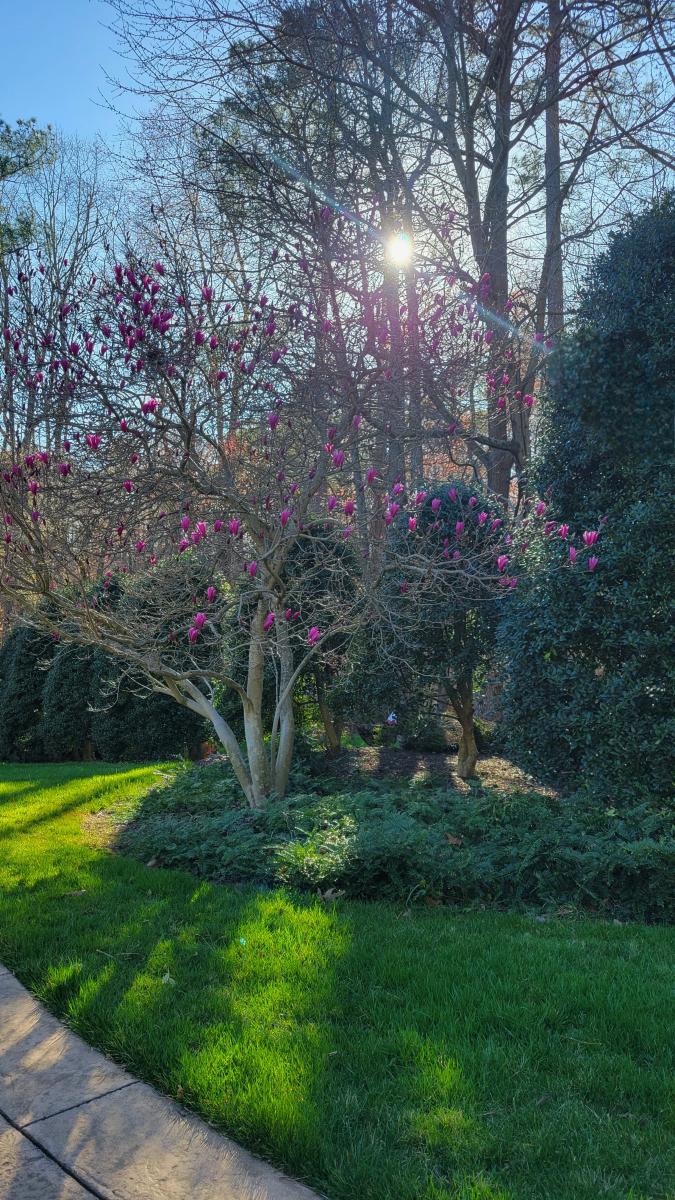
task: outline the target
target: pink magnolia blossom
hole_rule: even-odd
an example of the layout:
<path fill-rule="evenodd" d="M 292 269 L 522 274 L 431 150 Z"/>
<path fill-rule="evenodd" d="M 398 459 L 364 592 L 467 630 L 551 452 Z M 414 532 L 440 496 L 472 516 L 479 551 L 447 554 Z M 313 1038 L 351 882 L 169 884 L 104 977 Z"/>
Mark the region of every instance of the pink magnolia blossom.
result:
<path fill-rule="evenodd" d="M 487 512 L 482 511 L 478 514 L 478 518 L 477 518 L 479 526 L 483 526 L 486 523 L 488 516 Z"/>
<path fill-rule="evenodd" d="M 456 522 L 455 528 L 455 532 L 458 537 L 460 537 L 464 531 L 465 525 L 464 521 L 460 520 Z"/>
<path fill-rule="evenodd" d="M 188 539 L 184 538 L 179 541 L 179 549 L 180 553 L 182 553 L 189 548 L 190 543 Z"/>
<path fill-rule="evenodd" d="M 135 547 L 138 554 L 144 553 L 143 552 L 147 543 L 141 539 L 136 542 Z"/>
<path fill-rule="evenodd" d="M 570 564 L 575 565 L 577 558 L 577 548 L 573 545 L 569 547 L 569 560 Z"/>
<path fill-rule="evenodd" d="M 199 630 L 193 626 L 188 631 L 188 637 L 191 644 L 194 644 L 198 640 L 199 636 Z"/>
<path fill-rule="evenodd" d="M 330 495 L 327 500 L 327 507 L 329 512 L 333 512 L 337 506 L 338 502 L 338 498 L 334 495 Z"/>
<path fill-rule="evenodd" d="M 126 433 L 129 429 L 128 421 L 124 418 L 120 420 L 119 425 L 121 431 Z"/>
<path fill-rule="evenodd" d="M 213 528 L 214 532 L 218 532 L 222 529 L 223 525 L 223 521 L 220 519 L 216 519 L 213 523 Z"/>
<path fill-rule="evenodd" d="M 193 619 L 193 626 L 199 630 L 202 629 L 206 622 L 206 614 L 202 612 L 197 612 Z"/>
<path fill-rule="evenodd" d="M 86 437 L 86 442 L 89 447 L 93 450 L 97 450 L 99 448 L 101 441 L 101 435 L 95 434 L 88 434 Z"/>
<path fill-rule="evenodd" d="M 240 521 L 235 518 L 229 521 L 228 526 L 228 531 L 231 536 L 235 537 L 239 534 L 240 528 Z"/>
<path fill-rule="evenodd" d="M 286 527 L 291 517 L 291 510 L 285 507 L 280 514 L 280 521 L 283 529 Z"/>
<path fill-rule="evenodd" d="M 431 509 L 434 514 L 438 513 L 441 506 L 441 499 L 437 497 L 431 500 Z"/>
<path fill-rule="evenodd" d="M 265 618 L 263 622 L 263 628 L 264 632 L 268 632 L 272 627 L 275 620 L 275 616 L 274 612 L 269 612 Z"/>
<path fill-rule="evenodd" d="M 199 346 L 204 344 L 206 340 L 206 336 L 202 330 L 199 329 L 194 332 L 194 338 L 195 344 Z"/>
<path fill-rule="evenodd" d="M 247 571 L 250 577 L 253 578 L 257 575 L 258 566 L 257 561 L 253 560 L 248 565 Z"/>
<path fill-rule="evenodd" d="M 418 491 L 415 497 L 415 504 L 419 506 L 419 505 L 423 504 L 426 497 L 426 491 Z"/>
<path fill-rule="evenodd" d="M 345 460 L 345 452 L 342 450 L 335 450 L 332 456 L 332 463 L 337 469 L 341 469 L 344 464 Z"/>
<path fill-rule="evenodd" d="M 529 410 L 531 410 L 534 404 L 534 396 L 531 394 L 525 394 L 522 401 L 524 406 Z"/>
<path fill-rule="evenodd" d="M 206 589 L 206 597 L 209 604 L 213 603 L 216 598 L 217 594 L 217 590 L 215 586 L 211 585 Z"/>
<path fill-rule="evenodd" d="M 538 501 L 535 507 L 535 513 L 537 517 L 541 516 L 545 513 L 546 509 L 546 504 L 542 501 Z"/>
<path fill-rule="evenodd" d="M 343 511 L 346 517 L 351 517 L 355 510 L 355 504 L 352 499 L 348 499 L 343 506 Z"/>
<path fill-rule="evenodd" d="M 404 491 L 404 484 L 400 482 L 395 483 L 392 489 L 392 494 L 396 496 L 401 495 Z"/>
<path fill-rule="evenodd" d="M 322 636 L 320 631 L 317 626 L 312 626 L 308 633 L 308 641 L 310 646 L 314 647 L 321 637 Z"/>
<path fill-rule="evenodd" d="M 278 425 L 280 419 L 278 411 L 271 411 L 268 415 L 267 420 L 270 428 L 273 432 Z"/>
<path fill-rule="evenodd" d="M 143 413 L 147 415 L 156 411 L 160 402 L 156 399 L 151 397 L 141 402 L 141 409 Z"/>
<path fill-rule="evenodd" d="M 474 508 L 477 506 L 478 502 L 477 498 L 475 496 L 471 496 L 469 499 L 468 504 L 469 508 Z"/>
<path fill-rule="evenodd" d="M 504 572 L 509 561 L 509 557 L 504 554 L 498 556 L 497 561 L 497 565 L 500 572 Z"/>
<path fill-rule="evenodd" d="M 133 490 L 133 482 L 127 479 L 122 482 L 122 486 L 129 495 Z"/>
<path fill-rule="evenodd" d="M 589 547 L 593 545 L 597 542 L 599 536 L 598 531 L 592 530 L 594 531 L 585 531 L 583 534 L 583 541 L 585 546 Z"/>
<path fill-rule="evenodd" d="M 377 469 L 373 468 L 368 468 L 366 475 L 367 485 L 372 486 L 375 481 L 378 477 L 378 473 Z"/>
<path fill-rule="evenodd" d="M 414 517 L 409 517 L 408 525 L 410 532 L 415 532 L 417 527 L 417 519 Z"/>
<path fill-rule="evenodd" d="M 599 561 L 598 556 L 593 555 L 588 558 L 588 571 L 593 572 L 597 566 Z"/>
<path fill-rule="evenodd" d="M 36 510 L 32 510 L 31 513 L 31 520 L 35 523 L 39 522 L 40 517 L 40 513 Z"/>
<path fill-rule="evenodd" d="M 189 531 L 190 523 L 190 518 L 185 514 L 181 519 L 180 523 L 181 529 L 185 532 Z"/>
<path fill-rule="evenodd" d="M 451 487 L 448 492 L 448 496 L 451 501 L 454 502 L 457 500 L 458 496 L 457 490 L 455 487 Z"/>
<path fill-rule="evenodd" d="M 569 524 L 564 523 L 559 526 L 558 533 L 562 539 L 567 539 L 569 532 Z"/>
<path fill-rule="evenodd" d="M 207 527 L 205 521 L 198 521 L 196 524 L 196 530 L 202 539 L 207 536 Z"/>

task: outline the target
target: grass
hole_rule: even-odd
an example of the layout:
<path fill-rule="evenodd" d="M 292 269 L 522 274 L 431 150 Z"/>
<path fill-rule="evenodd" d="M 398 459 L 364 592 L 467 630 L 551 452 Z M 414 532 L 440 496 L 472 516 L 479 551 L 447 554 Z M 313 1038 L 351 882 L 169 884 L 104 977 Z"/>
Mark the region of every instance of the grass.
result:
<path fill-rule="evenodd" d="M 592 921 L 540 921 L 522 916 L 341 901 L 332 906 L 285 892 L 219 888 L 177 871 L 153 869 L 96 847 L 88 813 L 136 800 L 157 783 L 156 769 L 78 765 L 0 767 L 0 957 L 49 1007 L 83 1036 L 235 1138 L 338 1200 L 667 1200 L 675 1178 L 668 1122 L 672 930 Z"/>

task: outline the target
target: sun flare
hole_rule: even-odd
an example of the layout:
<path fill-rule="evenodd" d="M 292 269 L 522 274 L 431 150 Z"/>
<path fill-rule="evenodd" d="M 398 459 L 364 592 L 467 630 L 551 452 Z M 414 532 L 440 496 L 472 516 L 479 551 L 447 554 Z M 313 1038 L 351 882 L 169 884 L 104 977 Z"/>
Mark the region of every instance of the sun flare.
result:
<path fill-rule="evenodd" d="M 414 247 L 412 240 L 406 233 L 399 233 L 389 238 L 386 244 L 386 257 L 392 264 L 401 268 L 405 267 L 412 261 Z"/>

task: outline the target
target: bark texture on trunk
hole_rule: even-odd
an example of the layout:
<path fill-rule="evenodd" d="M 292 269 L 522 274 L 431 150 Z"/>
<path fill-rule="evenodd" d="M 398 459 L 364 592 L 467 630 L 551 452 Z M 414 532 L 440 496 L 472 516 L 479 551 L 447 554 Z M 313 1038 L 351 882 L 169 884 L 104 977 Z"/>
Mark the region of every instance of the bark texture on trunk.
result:
<path fill-rule="evenodd" d="M 545 69 L 546 73 L 545 91 L 546 95 L 545 150 L 546 244 L 545 270 L 547 274 L 546 293 L 547 327 L 549 335 L 557 335 L 562 331 L 564 318 L 564 306 L 562 256 L 560 134 L 559 105 L 561 41 L 561 0 L 548 0 L 548 15 L 549 37 L 546 49 Z"/>
<path fill-rule="evenodd" d="M 317 666 L 314 671 L 318 707 L 325 733 L 325 744 L 327 749 L 332 752 L 336 752 L 340 749 L 343 726 L 341 722 L 335 720 L 326 699 L 324 682 L 321 676 L 321 668 Z"/>
<path fill-rule="evenodd" d="M 276 639 L 280 666 L 279 695 L 272 736 L 270 740 L 270 760 L 271 776 L 274 790 L 280 797 L 286 793 L 292 760 L 295 737 L 295 721 L 292 696 L 292 683 L 294 671 L 293 657 L 286 622 L 278 622 L 276 628 Z M 277 722 L 279 731 L 277 740 L 276 734 Z"/>
<path fill-rule="evenodd" d="M 467 677 L 456 684 L 449 692 L 451 703 L 461 727 L 461 736 L 458 752 L 457 773 L 461 779 L 470 779 L 475 777 L 478 752 L 475 733 L 474 716 L 473 681 L 472 677 Z"/>

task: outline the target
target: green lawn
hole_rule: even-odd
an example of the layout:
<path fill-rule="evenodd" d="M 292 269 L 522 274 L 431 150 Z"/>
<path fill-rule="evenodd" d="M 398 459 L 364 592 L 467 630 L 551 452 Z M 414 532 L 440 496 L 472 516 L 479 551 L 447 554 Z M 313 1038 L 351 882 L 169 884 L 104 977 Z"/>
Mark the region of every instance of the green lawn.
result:
<path fill-rule="evenodd" d="M 334 907 L 281 892 L 235 891 L 197 882 L 186 873 L 153 869 L 95 848 L 95 830 L 82 824 L 86 814 L 139 795 L 157 782 L 155 769 L 95 765 L 0 766 L 0 957 L 48 1006 L 93 1043 L 252 1148 L 337 1200 L 635 1200 L 672 1197 L 675 1174 L 667 1113 L 670 1081 L 673 937 L 670 929 L 574 920 L 541 922 L 529 917 L 341 902 Z"/>

